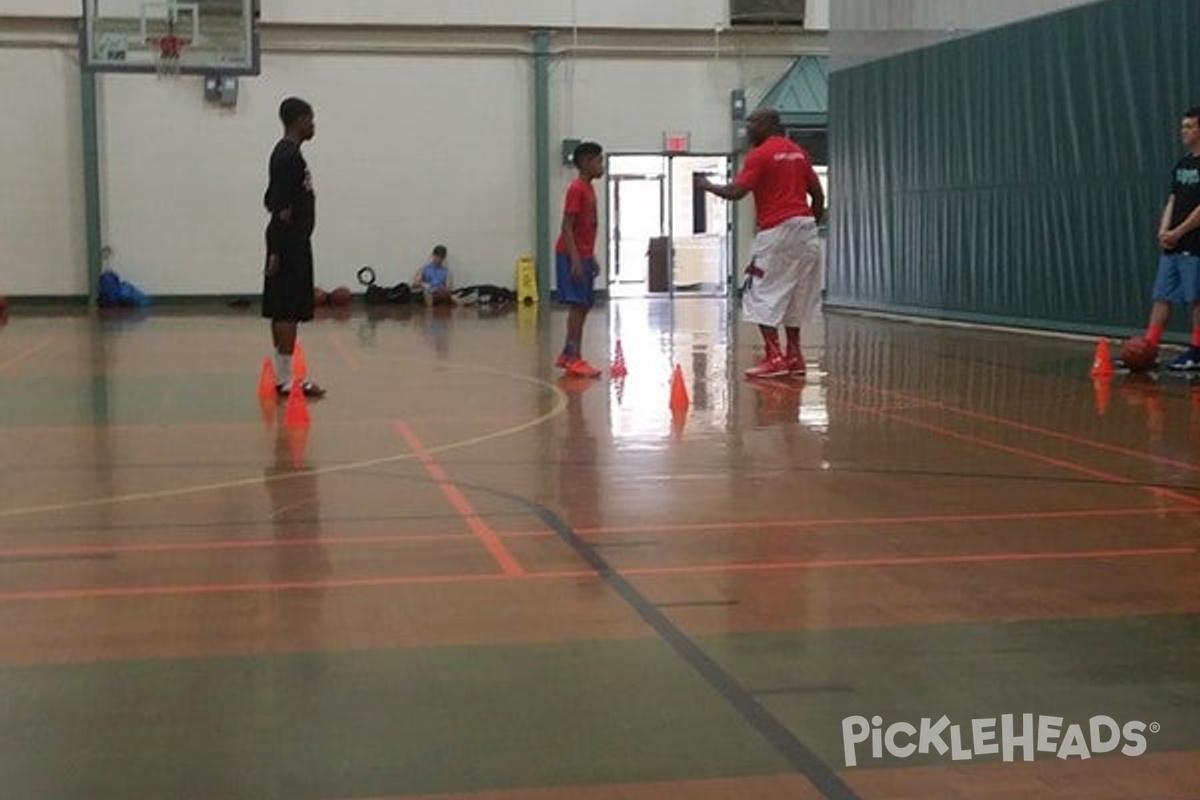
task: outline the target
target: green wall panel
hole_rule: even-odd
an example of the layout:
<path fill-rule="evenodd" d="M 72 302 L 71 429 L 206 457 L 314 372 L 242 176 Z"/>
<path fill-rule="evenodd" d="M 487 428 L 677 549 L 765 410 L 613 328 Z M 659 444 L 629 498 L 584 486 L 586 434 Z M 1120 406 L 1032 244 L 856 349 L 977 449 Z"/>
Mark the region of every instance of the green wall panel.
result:
<path fill-rule="evenodd" d="M 1138 329 L 1145 321 L 1158 255 L 1155 234 L 1174 161 L 1182 155 L 1177 133 L 1182 112 L 1200 101 L 1200 0 L 1109 0 L 833 73 L 830 88 L 832 215 L 827 299 L 831 305 L 1079 331 Z M 1186 327 L 1179 313 L 1173 328 Z"/>

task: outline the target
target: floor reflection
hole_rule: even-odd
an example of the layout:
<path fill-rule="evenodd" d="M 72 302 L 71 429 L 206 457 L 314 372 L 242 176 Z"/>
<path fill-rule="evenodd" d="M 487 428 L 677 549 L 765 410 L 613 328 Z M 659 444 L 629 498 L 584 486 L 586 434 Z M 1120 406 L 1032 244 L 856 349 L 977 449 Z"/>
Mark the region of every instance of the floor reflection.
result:
<path fill-rule="evenodd" d="M 275 429 L 272 462 L 263 470 L 270 507 L 272 533 L 276 544 L 268 570 L 268 580 L 272 585 L 296 587 L 305 591 L 281 594 L 274 605 L 277 615 L 274 620 L 272 638 L 283 643 L 285 649 L 318 650 L 323 634 L 322 618 L 326 591 L 321 584 L 333 576 L 334 570 L 322 538 L 319 473 L 306 465 L 309 427 L 283 425 L 282 415 Z"/>
<path fill-rule="evenodd" d="M 743 332 L 735 301 L 705 299 L 623 299 L 609 303 L 607 316 L 610 351 L 621 343 L 629 373 L 626 379 L 612 384 L 609 427 L 614 440 L 627 446 L 658 441 L 672 433 L 686 432 L 689 437 L 727 434 L 738 429 L 741 403 L 749 403 L 758 415 L 766 405 L 776 408 L 768 414 L 775 423 L 788 413 L 778 406 L 791 403 L 791 420 L 821 432 L 828 431 L 829 418 L 820 365 L 824 360 L 825 323 L 819 316 L 803 332 L 804 347 L 812 372 L 807 381 L 772 384 L 753 389 L 741 375 L 746 365 L 738 356 L 738 342 Z M 671 376 L 676 365 L 682 368 L 691 402 L 685 420 L 672 419 L 670 400 Z"/>

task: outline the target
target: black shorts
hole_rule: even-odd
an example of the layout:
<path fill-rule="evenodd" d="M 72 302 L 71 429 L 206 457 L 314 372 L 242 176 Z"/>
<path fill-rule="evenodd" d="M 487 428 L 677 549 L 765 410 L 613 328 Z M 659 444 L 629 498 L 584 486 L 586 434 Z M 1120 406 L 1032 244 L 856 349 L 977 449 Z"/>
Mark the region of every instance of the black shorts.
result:
<path fill-rule="evenodd" d="M 276 248 L 279 259 L 278 269 L 271 276 L 265 276 L 262 303 L 262 316 L 274 321 L 287 322 L 302 322 L 312 320 L 314 315 L 314 271 L 311 239 L 307 237 L 295 237 L 279 244 Z"/>

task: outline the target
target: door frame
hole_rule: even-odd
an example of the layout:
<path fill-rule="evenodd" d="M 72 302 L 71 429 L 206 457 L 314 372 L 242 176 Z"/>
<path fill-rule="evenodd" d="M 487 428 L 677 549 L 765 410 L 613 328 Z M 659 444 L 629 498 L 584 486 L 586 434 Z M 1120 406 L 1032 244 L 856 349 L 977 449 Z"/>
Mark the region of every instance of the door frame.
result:
<path fill-rule="evenodd" d="M 622 183 L 641 182 L 652 182 L 658 184 L 659 204 L 659 236 L 664 234 L 667 222 L 666 175 L 650 176 L 642 174 L 615 174 L 609 176 L 608 188 L 610 200 L 611 215 L 609 229 L 608 286 L 619 283 L 620 267 L 621 218 L 620 187 Z"/>
<path fill-rule="evenodd" d="M 607 235 L 609 259 L 607 286 L 612 287 L 620 224 L 616 185 L 618 180 L 658 180 L 662 189 L 660 196 L 660 230 L 670 243 L 675 239 L 672 189 L 676 158 L 720 158 L 726 161 L 726 183 L 732 178 L 736 154 L 712 151 L 680 152 L 617 151 L 606 153 L 607 203 L 609 214 Z M 688 297 L 731 297 L 736 283 L 735 249 L 737 230 L 737 215 L 732 201 L 725 201 L 730 205 L 726 218 L 725 243 L 725 261 L 728 266 L 716 291 L 707 293 L 687 293 Z M 614 174 L 611 169 L 613 158 L 641 157 L 660 158 L 664 161 L 662 174 L 656 177 L 618 173 Z M 669 281 L 667 293 L 650 294 L 648 290 L 643 291 L 642 297 L 664 296 L 675 299 L 675 249 L 673 245 L 667 248 Z"/>

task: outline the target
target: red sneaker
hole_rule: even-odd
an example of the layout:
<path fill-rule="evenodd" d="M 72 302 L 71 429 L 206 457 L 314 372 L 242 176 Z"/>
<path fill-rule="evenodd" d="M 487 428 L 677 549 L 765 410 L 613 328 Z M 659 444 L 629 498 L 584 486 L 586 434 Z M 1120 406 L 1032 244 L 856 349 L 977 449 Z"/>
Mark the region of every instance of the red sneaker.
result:
<path fill-rule="evenodd" d="M 566 353 L 560 353 L 556 358 L 554 364 L 558 368 L 565 369 L 569 366 L 570 360 Z"/>
<path fill-rule="evenodd" d="M 786 359 L 788 365 L 789 373 L 794 376 L 804 376 L 806 373 L 806 365 L 803 356 L 798 355 L 794 356 L 790 356 Z"/>
<path fill-rule="evenodd" d="M 746 370 L 745 374 L 747 378 L 767 378 L 784 376 L 788 375 L 790 371 L 789 362 L 780 355 L 766 357 L 756 365 Z"/>

